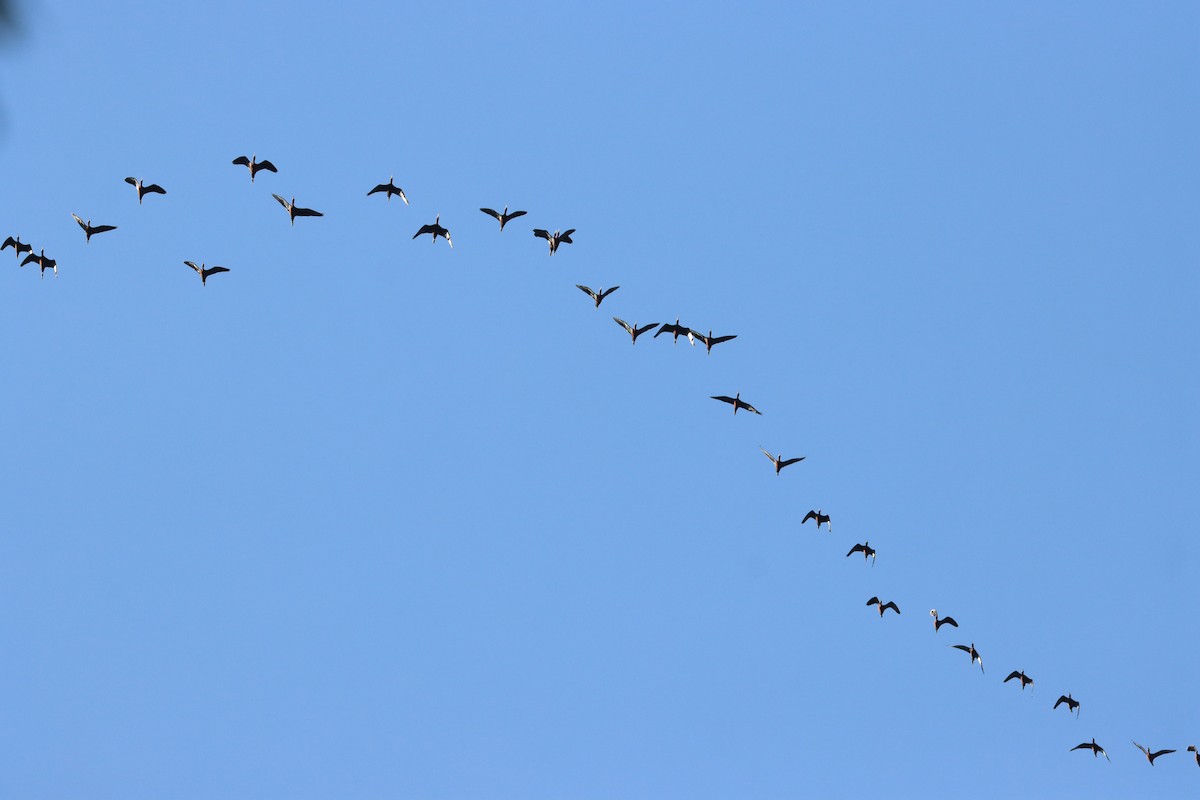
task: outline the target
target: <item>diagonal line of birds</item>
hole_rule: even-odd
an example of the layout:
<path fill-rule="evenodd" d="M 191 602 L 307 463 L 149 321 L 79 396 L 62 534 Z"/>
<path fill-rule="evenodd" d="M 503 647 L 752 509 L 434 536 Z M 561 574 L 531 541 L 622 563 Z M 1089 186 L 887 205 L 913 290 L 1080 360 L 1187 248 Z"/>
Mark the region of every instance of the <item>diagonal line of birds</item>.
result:
<path fill-rule="evenodd" d="M 631 324 L 614 315 L 613 320 L 627 333 L 634 345 L 642 334 L 655 330 L 652 339 L 668 333 L 674 345 L 683 336 L 693 348 L 700 341 L 711 356 L 712 347 L 736 339 L 736 335 L 714 336 L 712 328 L 705 334 L 680 323 L 679 317 L 672 323 Z M 12 248 L 21 267 L 35 263 L 43 279 L 47 268 L 58 278 L 58 261 L 45 255 L 45 249 L 21 240 L 20 236 L 9 235 L 0 246 L 0 251 Z M 572 237 L 576 230 L 533 228 L 533 236 L 547 241 L 550 256 L 554 256 L 562 244 L 574 244 Z M 298 205 L 294 195 L 289 199 L 271 194 L 287 213 L 290 225 L 294 226 L 297 217 L 324 217 L 322 212 Z M 429 235 L 435 245 L 440 237 L 453 249 L 452 232 L 441 224 L 438 213 L 433 222 L 421 225 L 412 238 Z M 231 164 L 248 168 L 252 184 L 259 172 L 279 173 L 277 167 L 269 160 L 260 161 L 253 155 L 234 158 Z M 386 182 L 376 185 L 366 193 L 367 197 L 382 193 L 388 202 L 396 195 L 407 207 L 410 201 L 403 189 L 395 184 L 393 175 Z M 149 194 L 168 195 L 163 186 L 130 176 L 123 180 L 135 188 L 139 206 Z M 228 267 L 183 260 L 183 264 L 196 273 L 203 287 L 211 276 L 232 271 Z M 116 225 L 93 223 L 72 212 L 71 216 L 85 234 L 85 242 L 89 244 L 92 236 L 118 230 Z M 764 414 L 736 393 L 733 397 L 718 395 L 710 398 L 731 406 L 734 417 L 740 409 L 750 416 Z M 502 233 L 508 223 L 527 214 L 525 210 L 510 211 L 506 205 L 500 213 L 489 207 L 480 207 L 479 211 L 497 220 Z M 773 466 L 777 477 L 785 467 L 805 461 L 806 455 L 784 459 L 782 454 L 773 454 L 760 445 L 760 449 Z M 979 665 L 981 675 L 986 675 L 982 657 L 973 642 L 946 645 L 969 656 L 969 666 Z M 895 601 L 872 596 L 866 603 L 867 608 L 874 606 L 881 621 L 889 610 L 899 617 L 902 611 Z M 619 286 L 594 288 L 575 284 L 598 308 L 605 299 L 618 290 Z M 801 526 L 813 519 L 818 532 L 823 524 L 828 533 L 832 533 L 831 516 L 815 508 L 802 517 Z M 1021 691 L 1028 687 L 1032 696 L 1034 680 L 1022 669 L 1010 672 L 1001 683 L 1017 680 Z M 875 567 L 876 550 L 866 541 L 855 544 L 846 555 L 847 559 L 858 552 Z M 1065 705 L 1068 714 L 1080 715 L 1081 702 L 1068 693 L 1058 697 L 1052 709 Z M 1111 763 L 1110 754 L 1094 738 L 1068 749 L 1091 751 L 1097 759 L 1101 754 Z M 946 625 L 959 629 L 959 624 L 952 616 L 943 616 L 935 609 L 930 609 L 935 635 Z M 1174 749 L 1153 750 L 1130 740 L 1153 767 L 1158 757 L 1178 752 Z M 1186 749 L 1200 767 L 1200 748 L 1190 744 Z"/>

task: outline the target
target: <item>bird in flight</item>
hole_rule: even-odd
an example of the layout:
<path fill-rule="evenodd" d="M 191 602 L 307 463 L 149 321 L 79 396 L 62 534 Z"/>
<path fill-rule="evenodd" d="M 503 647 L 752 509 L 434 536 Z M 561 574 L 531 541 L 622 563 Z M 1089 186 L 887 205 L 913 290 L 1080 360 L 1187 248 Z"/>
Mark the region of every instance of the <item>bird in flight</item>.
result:
<path fill-rule="evenodd" d="M 900 610 L 893 600 L 885 604 L 877 597 L 871 597 L 866 604 L 868 606 L 875 605 L 878 607 L 879 615 L 882 619 L 885 611 L 889 608 L 895 611 L 899 616 Z"/>
<path fill-rule="evenodd" d="M 31 253 L 21 262 L 20 267 L 30 263 L 38 263 L 40 270 L 40 277 L 44 278 L 44 273 L 47 268 L 53 269 L 53 273 L 57 278 L 57 264 L 56 260 L 45 257 L 44 252 L 43 248 L 38 256 Z"/>
<path fill-rule="evenodd" d="M 707 336 L 695 331 L 691 331 L 692 335 L 706 345 L 706 352 L 710 354 L 713 346 L 733 339 L 738 337 L 735 335 L 730 335 L 717 337 L 713 337 L 711 328 Z"/>
<path fill-rule="evenodd" d="M 1019 679 L 1022 691 L 1027 685 L 1031 685 L 1034 683 L 1033 679 L 1029 677 L 1022 671 L 1012 671 L 1004 680 L 1005 683 L 1013 679 Z"/>
<path fill-rule="evenodd" d="M 573 240 L 570 238 L 576 229 L 570 229 L 564 232 L 557 230 L 552 234 L 544 229 L 533 229 L 534 237 L 546 239 L 549 244 L 549 254 L 552 256 L 556 251 L 561 243 L 573 244 Z"/>
<path fill-rule="evenodd" d="M 231 271 L 227 268 L 222 266 L 216 266 L 206 269 L 203 263 L 199 265 L 191 261 L 184 261 L 183 263 L 195 271 L 200 277 L 202 282 L 202 286 L 206 285 L 207 277 L 214 274 Z"/>
<path fill-rule="evenodd" d="M 854 545 L 847 554 L 846 557 L 852 556 L 855 552 L 862 552 L 864 556 L 864 561 L 868 558 L 870 558 L 872 562 L 872 566 L 874 566 L 876 554 L 876 550 L 870 547 L 868 542 Z M 899 613 L 898 608 L 896 613 Z"/>
<path fill-rule="evenodd" d="M 936 609 L 931 609 L 930 614 L 933 618 L 935 626 L 935 633 L 939 630 L 942 625 L 949 625 L 953 627 L 959 627 L 954 618 L 949 616 L 940 618 Z"/>
<path fill-rule="evenodd" d="M 669 333 L 673 335 L 673 344 L 677 344 L 678 337 L 682 335 L 687 337 L 693 347 L 695 344 L 695 333 L 689 327 L 679 325 L 679 318 L 677 317 L 675 323 L 664 323 L 654 335 L 654 338 L 663 333 Z"/>
<path fill-rule="evenodd" d="M 613 320 L 619 324 L 623 328 L 631 335 L 632 343 L 636 344 L 637 337 L 657 327 L 659 323 L 653 323 L 640 328 L 637 327 L 636 322 L 632 326 L 623 320 L 614 316 Z"/>
<path fill-rule="evenodd" d="M 433 242 L 440 236 L 444 238 L 453 249 L 453 244 L 448 229 L 440 225 L 440 214 L 435 216 L 435 223 L 423 225 L 413 237 L 413 240 L 424 234 L 430 234 Z"/>
<path fill-rule="evenodd" d="M 499 213 L 490 208 L 480 208 L 480 211 L 498 220 L 500 224 L 500 231 L 502 231 L 507 223 L 513 219 L 526 215 L 526 211 L 520 210 L 509 213 L 506 205 L 504 211 Z"/>
<path fill-rule="evenodd" d="M 1075 701 L 1070 694 L 1064 696 L 1060 696 L 1053 707 L 1053 709 L 1057 709 L 1059 705 L 1066 704 L 1069 712 L 1075 712 L 1078 718 L 1078 716 L 1080 705 L 1079 701 Z"/>
<path fill-rule="evenodd" d="M 15 238 L 9 236 L 0 247 L 0 251 L 9 247 L 13 247 L 17 258 L 19 259 L 22 252 L 31 253 L 33 249 L 31 245 L 20 241 L 19 237 Z"/>
<path fill-rule="evenodd" d="M 804 524 L 810 519 L 816 520 L 818 532 L 821 524 L 826 524 L 828 532 L 831 532 L 831 516 L 822 514 L 821 510 L 810 510 L 802 520 L 802 524 Z"/>
<path fill-rule="evenodd" d="M 1166 749 L 1152 752 L 1147 748 L 1134 741 L 1132 743 L 1145 754 L 1152 767 L 1155 759 L 1160 756 L 1176 752 L 1174 749 Z"/>
<path fill-rule="evenodd" d="M 967 652 L 970 656 L 972 664 L 973 662 L 978 661 L 981 668 L 981 672 L 984 672 L 984 668 L 982 662 L 982 658 L 972 643 L 969 647 L 961 644 L 955 645 L 951 645 L 951 647 Z"/>
<path fill-rule="evenodd" d="M 1096 743 L 1094 737 L 1090 743 L 1082 743 L 1070 749 L 1073 751 L 1076 750 L 1085 749 L 1093 751 L 1094 758 L 1100 754 L 1104 754 L 1107 760 L 1111 763 L 1111 760 L 1105 750 L 1101 746 Z"/>
<path fill-rule="evenodd" d="M 323 217 L 322 213 L 312 209 L 300 207 L 296 205 L 294 195 L 290 202 L 277 194 L 271 195 L 286 209 L 289 214 L 291 224 L 294 226 L 294 221 L 297 216 L 304 216 Z"/>
<path fill-rule="evenodd" d="M 711 399 L 715 399 L 733 405 L 735 416 L 739 408 L 743 408 L 757 415 L 761 415 L 761 412 L 748 403 L 740 400 L 740 392 L 733 398 L 726 396 L 712 396 Z"/>
<path fill-rule="evenodd" d="M 84 231 L 86 235 L 86 241 L 90 242 L 91 235 L 108 231 L 117 230 L 116 226 L 106 225 L 92 226 L 89 219 L 86 223 L 77 215 L 72 212 L 72 216 L 79 225 Z"/>
<path fill-rule="evenodd" d="M 232 160 L 232 164 L 245 166 L 249 169 L 252 182 L 252 184 L 258 171 L 265 170 L 275 173 L 279 171 L 269 160 L 264 160 L 260 162 L 256 160 L 256 153 L 248 159 L 244 155 Z"/>
<path fill-rule="evenodd" d="M 143 196 L 149 193 L 166 194 L 166 191 L 160 186 L 156 184 L 143 185 L 142 180 L 131 177 L 124 178 L 126 183 L 134 186 L 138 194 L 139 204 L 141 204 Z"/>
<path fill-rule="evenodd" d="M 390 204 L 390 197 L 397 194 L 407 206 L 409 202 L 404 192 L 401 188 L 394 185 L 393 180 L 393 176 L 389 176 L 389 182 L 386 184 L 378 184 L 373 189 L 368 192 L 367 197 L 378 192 L 385 192 L 386 197 Z"/>
<path fill-rule="evenodd" d="M 767 451 L 760 444 L 760 449 L 775 466 L 776 475 L 778 475 L 783 467 L 803 461 L 806 457 L 798 457 L 786 460 L 782 460 L 782 455 L 774 456 Z"/>
<path fill-rule="evenodd" d="M 1195 756 L 1197 766 L 1200 766 L 1200 750 L 1194 745 L 1189 745 L 1186 749 L 1188 752 L 1192 752 Z"/>
<path fill-rule="evenodd" d="M 580 285 L 575 286 L 592 298 L 597 308 L 606 297 L 621 287 L 618 286 L 611 287 L 606 290 L 602 288 L 597 292 L 586 286 Z"/>

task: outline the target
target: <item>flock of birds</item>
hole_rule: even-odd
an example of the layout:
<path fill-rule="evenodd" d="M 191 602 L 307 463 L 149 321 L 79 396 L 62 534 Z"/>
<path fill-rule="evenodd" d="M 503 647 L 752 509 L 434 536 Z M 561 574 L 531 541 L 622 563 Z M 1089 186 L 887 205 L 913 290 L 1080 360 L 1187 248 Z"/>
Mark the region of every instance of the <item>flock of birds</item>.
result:
<path fill-rule="evenodd" d="M 697 342 L 702 343 L 710 355 L 713 346 L 736 339 L 736 335 L 714 336 L 711 328 L 706 335 L 682 324 L 677 316 L 674 323 L 631 324 L 614 315 L 613 320 L 629 334 L 633 345 L 645 333 L 655 330 L 652 339 L 668 333 L 676 345 L 682 336 L 694 347 Z M 20 237 L 8 236 L 0 247 L 0 251 L 13 247 L 21 266 L 36 264 L 43 275 L 48 268 L 58 275 L 58 261 L 46 256 L 42 247 L 35 256 L 32 244 L 21 241 Z M 573 244 L 574 229 L 550 231 L 542 228 L 533 228 L 533 236 L 546 240 L 552 257 L 562 244 Z M 255 153 L 252 157 L 239 156 L 231 164 L 247 167 L 252 184 L 260 170 L 277 174 L 278 170 L 269 160 L 258 161 Z M 273 193 L 274 198 L 286 211 L 293 226 L 297 217 L 322 217 L 322 212 L 296 205 L 295 196 L 289 200 Z M 440 213 L 433 223 L 422 225 L 411 238 L 429 234 L 434 243 L 441 237 L 453 248 L 450 231 L 440 224 Z M 155 183 L 146 184 L 142 179 L 127 177 L 124 181 L 134 187 L 140 205 L 147 194 L 167 195 L 166 189 Z M 378 184 L 367 193 L 367 197 L 382 192 L 388 201 L 395 195 L 409 206 L 409 200 L 402 188 L 394 184 L 394 176 L 389 176 L 389 182 Z M 731 406 L 734 416 L 740 409 L 761 417 L 762 412 L 740 397 L 740 392 L 731 397 L 721 394 L 711 398 Z M 524 210 L 509 211 L 507 205 L 501 212 L 483 206 L 478 210 L 498 220 L 501 233 L 509 222 L 527 214 Z M 95 235 L 117 230 L 115 225 L 97 225 L 72 213 L 72 217 L 83 231 L 87 242 Z M 187 260 L 184 264 L 197 273 L 203 286 L 212 275 L 231 271 L 223 266 L 212 266 Z M 773 454 L 760 446 L 760 450 L 772 463 L 777 476 L 787 467 L 805 460 L 805 455 L 786 459 L 780 454 Z M 901 612 L 897 602 L 873 596 L 865 603 L 867 607 L 874 606 L 881 620 L 889 610 L 900 616 Z M 577 283 L 578 288 L 592 300 L 596 308 L 620 286 L 595 289 Z M 815 521 L 817 531 L 823 525 L 832 533 L 831 516 L 818 509 L 809 511 L 800 523 Z M 972 666 L 977 663 L 985 675 L 982 658 L 975 643 L 948 645 L 968 655 Z M 847 558 L 859 553 L 874 566 L 877 551 L 865 541 L 850 548 Z M 930 609 L 935 635 L 945 625 L 958 629 L 959 624 L 953 617 L 940 615 L 936 609 Z M 1034 680 L 1023 669 L 1010 672 L 1002 682 L 1018 681 L 1022 690 L 1034 686 Z M 1091 751 L 1094 757 L 1102 755 L 1111 762 L 1108 752 L 1094 738 L 1069 749 Z M 1064 705 L 1079 718 L 1081 703 L 1069 693 L 1058 697 L 1052 710 Z M 1131 740 L 1152 766 L 1158 757 L 1178 752 L 1174 749 L 1153 750 Z M 1194 744 L 1186 747 L 1200 767 L 1200 750 Z"/>

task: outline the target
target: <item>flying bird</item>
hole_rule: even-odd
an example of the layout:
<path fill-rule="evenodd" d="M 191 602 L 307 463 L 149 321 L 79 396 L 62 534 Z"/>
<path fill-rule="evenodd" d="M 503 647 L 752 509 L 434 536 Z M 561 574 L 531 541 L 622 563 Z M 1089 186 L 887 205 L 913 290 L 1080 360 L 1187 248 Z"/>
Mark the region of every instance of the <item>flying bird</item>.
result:
<path fill-rule="evenodd" d="M 1012 671 L 1004 680 L 1005 683 L 1013 679 L 1019 679 L 1022 691 L 1027 685 L 1031 685 L 1034 683 L 1033 679 L 1027 676 L 1023 671 Z"/>
<path fill-rule="evenodd" d="M 139 204 L 141 204 L 143 196 L 149 193 L 166 194 L 166 191 L 160 186 L 156 184 L 144 185 L 141 179 L 136 179 L 132 177 L 128 177 L 124 179 L 126 183 L 134 186 L 138 194 Z"/>
<path fill-rule="evenodd" d="M 17 258 L 19 259 L 22 252 L 31 253 L 33 247 L 29 244 L 21 242 L 19 237 L 15 238 L 8 236 L 0 247 L 0 251 L 9 247 L 13 247 Z"/>
<path fill-rule="evenodd" d="M 632 326 L 623 320 L 614 316 L 613 319 L 631 335 L 632 343 L 636 344 L 637 337 L 657 327 L 659 323 L 653 323 L 640 328 L 637 327 L 636 323 Z"/>
<path fill-rule="evenodd" d="M 393 182 L 393 176 L 389 176 L 389 182 L 386 184 L 378 184 L 373 189 L 368 192 L 367 197 L 378 192 L 385 192 L 386 199 L 390 202 L 390 197 L 397 194 L 407 206 L 409 202 L 402 188 L 395 186 Z"/>
<path fill-rule="evenodd" d="M 981 668 L 981 672 L 984 672 L 981 656 L 977 651 L 972 643 L 969 647 L 961 644 L 955 645 L 951 645 L 951 647 L 967 652 L 970 656 L 972 664 L 973 662 L 978 661 Z"/>
<path fill-rule="evenodd" d="M 871 597 L 866 604 L 868 606 L 875 605 L 878 607 L 879 615 L 882 618 L 886 609 L 890 608 L 895 611 L 899 616 L 900 610 L 893 600 L 885 604 L 880 601 L 878 597 Z"/>
<path fill-rule="evenodd" d="M 1168 749 L 1160 750 L 1152 753 L 1149 749 L 1133 741 L 1132 743 L 1145 754 L 1152 767 L 1156 758 L 1163 755 L 1176 752 L 1174 749 Z"/>
<path fill-rule="evenodd" d="M 432 241 L 436 243 L 436 239 L 440 236 L 444 238 L 453 249 L 453 245 L 449 231 L 440 224 L 440 214 L 435 216 L 435 223 L 423 225 L 413 237 L 415 239 L 424 234 L 431 234 Z"/>
<path fill-rule="evenodd" d="M 72 216 L 79 225 L 84 231 L 86 235 L 86 241 L 90 242 L 91 235 L 104 232 L 116 230 L 116 226 L 106 225 L 92 226 L 89 219 L 86 223 L 77 215 L 72 212 Z"/>
<path fill-rule="evenodd" d="M 231 164 L 245 166 L 249 169 L 252 182 L 252 184 L 258 171 L 265 170 L 275 173 L 279 171 L 269 160 L 264 160 L 260 162 L 256 160 L 256 153 L 249 158 L 241 156 L 233 160 Z"/>
<path fill-rule="evenodd" d="M 592 298 L 597 308 L 598 308 L 603 299 L 621 287 L 615 286 L 605 290 L 602 286 L 598 293 L 587 286 L 579 285 L 575 286 Z"/>
<path fill-rule="evenodd" d="M 774 456 L 767 451 L 760 445 L 760 449 L 775 466 L 776 475 L 778 475 L 783 467 L 803 461 L 806 457 L 798 457 L 786 460 L 782 460 L 782 455 Z"/>
<path fill-rule="evenodd" d="M 949 625 L 953 627 L 959 627 L 954 618 L 949 616 L 940 618 L 936 609 L 931 609 L 929 614 L 933 617 L 935 628 L 935 633 L 939 630 L 942 625 Z"/>
<path fill-rule="evenodd" d="M 868 558 L 870 558 L 872 562 L 872 566 L 874 566 L 876 554 L 876 550 L 870 547 L 868 542 L 854 545 L 847 554 L 846 557 L 852 556 L 855 552 L 862 552 L 864 556 L 864 561 Z"/>
<path fill-rule="evenodd" d="M 31 253 L 20 263 L 21 267 L 30 263 L 38 263 L 40 270 L 40 277 L 44 278 L 44 271 L 48 268 L 52 268 L 56 278 L 57 276 L 57 264 L 56 260 L 45 257 L 44 252 L 43 248 L 38 256 Z"/>
<path fill-rule="evenodd" d="M 677 317 L 675 323 L 664 323 L 654 335 L 654 338 L 663 333 L 670 333 L 673 337 L 673 344 L 677 344 L 678 337 L 682 335 L 687 337 L 693 347 L 695 344 L 695 334 L 689 327 L 679 325 L 679 318 Z"/>
<path fill-rule="evenodd" d="M 1195 756 L 1197 766 L 1200 766 L 1200 750 L 1194 745 L 1190 745 L 1185 749 L 1189 752 L 1192 752 Z"/>
<path fill-rule="evenodd" d="M 1094 757 L 1100 754 L 1104 754 L 1107 760 L 1111 763 L 1111 760 L 1105 750 L 1101 746 L 1096 743 L 1094 737 L 1090 743 L 1082 743 L 1070 749 L 1073 751 L 1076 750 L 1085 749 L 1093 751 Z"/>
<path fill-rule="evenodd" d="M 498 220 L 500 224 L 500 231 L 502 231 L 507 223 L 513 219 L 526 215 L 526 211 L 520 210 L 509 213 L 506 205 L 504 211 L 499 213 L 490 208 L 480 208 L 480 211 Z"/>
<path fill-rule="evenodd" d="M 706 347 L 706 352 L 710 354 L 713 346 L 736 338 L 736 335 L 729 335 L 717 337 L 712 336 L 711 328 L 707 336 L 695 331 L 691 331 L 692 336 L 701 341 Z"/>
<path fill-rule="evenodd" d="M 1078 717 L 1080 705 L 1079 701 L 1075 701 L 1070 694 L 1064 696 L 1060 696 L 1052 708 L 1057 709 L 1059 705 L 1066 704 L 1069 712 L 1075 712 Z"/>
<path fill-rule="evenodd" d="M 294 221 L 297 216 L 304 216 L 323 217 L 322 213 L 312 209 L 300 207 L 296 205 L 294 195 L 290 202 L 277 194 L 271 195 L 286 209 L 289 214 L 291 224 L 294 226 Z"/>
<path fill-rule="evenodd" d="M 206 285 L 207 277 L 214 274 L 231 271 L 227 268 L 222 266 L 216 266 L 206 269 L 203 263 L 198 265 L 191 261 L 184 261 L 183 263 L 195 271 L 200 277 L 202 282 L 202 286 Z"/>
<path fill-rule="evenodd" d="M 828 532 L 831 532 L 831 516 L 822 514 L 821 510 L 810 510 L 802 520 L 801 524 L 805 524 L 810 519 L 816 520 L 818 532 L 821 524 L 826 524 Z"/>
<path fill-rule="evenodd" d="M 733 398 L 726 396 L 712 396 L 711 399 L 715 399 L 733 405 L 735 416 L 739 408 L 743 408 L 757 415 L 761 415 L 761 412 L 748 403 L 740 400 L 740 392 Z"/>
<path fill-rule="evenodd" d="M 544 229 L 533 229 L 533 233 L 535 237 L 546 239 L 549 244 L 549 254 L 552 256 L 556 251 L 561 243 L 573 244 L 573 240 L 570 238 L 576 229 L 570 229 L 564 232 L 556 231 L 552 234 Z"/>

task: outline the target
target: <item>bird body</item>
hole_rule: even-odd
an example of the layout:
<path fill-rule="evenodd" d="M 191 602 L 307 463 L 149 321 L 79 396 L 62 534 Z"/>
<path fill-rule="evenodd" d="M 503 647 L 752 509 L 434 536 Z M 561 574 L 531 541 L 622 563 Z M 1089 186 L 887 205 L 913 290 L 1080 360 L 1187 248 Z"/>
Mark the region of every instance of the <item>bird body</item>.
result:
<path fill-rule="evenodd" d="M 981 656 L 975 648 L 973 642 L 969 647 L 959 644 L 950 646 L 954 648 L 969 653 L 971 659 L 971 663 L 978 661 L 981 668 L 981 672 L 984 672 Z"/>
<path fill-rule="evenodd" d="M 638 329 L 636 321 L 633 326 L 619 318 L 614 316 L 613 320 L 619 324 L 623 328 L 631 335 L 632 344 L 636 344 L 636 339 L 641 335 L 657 327 L 659 323 L 653 323 Z"/>
<path fill-rule="evenodd" d="M 930 615 L 934 618 L 935 633 L 939 630 L 942 625 L 949 625 L 953 627 L 959 627 L 957 622 L 950 616 L 940 618 L 936 609 L 930 609 Z"/>
<path fill-rule="evenodd" d="M 143 196 L 149 193 L 166 194 L 166 191 L 160 186 L 156 184 L 143 185 L 142 179 L 127 177 L 124 181 L 135 187 L 138 195 L 139 204 L 141 204 Z"/>
<path fill-rule="evenodd" d="M 295 218 L 299 216 L 309 216 L 320 217 L 324 214 L 313 209 L 303 208 L 296 205 L 294 195 L 290 202 L 277 194 L 272 195 L 285 209 L 289 214 L 290 221 L 293 226 Z"/>
<path fill-rule="evenodd" d="M 879 615 L 882 619 L 884 615 L 885 610 L 890 609 L 894 610 L 899 616 L 900 610 L 893 600 L 885 604 L 877 597 L 871 597 L 866 604 L 868 606 L 875 605 L 878 607 Z"/>
<path fill-rule="evenodd" d="M 1032 678 L 1028 677 L 1023 671 L 1012 671 L 1004 680 L 1005 683 L 1013 679 L 1019 679 L 1022 691 L 1026 686 L 1033 685 L 1034 682 Z"/>
<path fill-rule="evenodd" d="M 575 285 L 582 291 L 588 295 L 593 299 L 596 308 L 598 308 L 601 302 L 610 294 L 621 288 L 618 286 L 614 286 L 605 290 L 602 286 L 599 291 L 595 291 L 585 285 Z"/>
<path fill-rule="evenodd" d="M 726 396 L 712 396 L 711 398 L 734 405 L 733 406 L 735 416 L 739 408 L 744 408 L 757 415 L 761 415 L 761 412 L 748 403 L 740 400 L 740 392 L 733 398 Z"/>
<path fill-rule="evenodd" d="M 711 328 L 706 336 L 696 331 L 691 331 L 692 336 L 701 341 L 706 347 L 706 353 L 711 354 L 711 348 L 717 344 L 737 338 L 736 334 L 716 337 L 713 337 Z"/>
<path fill-rule="evenodd" d="M 31 253 L 21 262 L 20 266 L 30 263 L 38 263 L 40 270 L 40 277 L 44 278 L 44 273 L 47 268 L 51 268 L 56 278 L 57 276 L 57 264 L 56 260 L 45 257 L 44 252 L 43 248 L 38 256 Z"/>
<path fill-rule="evenodd" d="M 90 242 L 91 235 L 108 231 L 115 230 L 117 226 L 107 225 L 92 226 L 90 219 L 85 223 L 78 215 L 72 213 L 72 216 L 79 225 L 84 231 L 86 235 L 86 242 Z"/>
<path fill-rule="evenodd" d="M 1070 694 L 1064 696 L 1060 696 L 1052 708 L 1057 709 L 1061 705 L 1065 703 L 1067 705 L 1069 713 L 1074 711 L 1078 717 L 1080 704 L 1079 701 L 1075 701 Z"/>
<path fill-rule="evenodd" d="M 864 556 L 864 561 L 868 558 L 870 558 L 872 562 L 872 566 L 874 566 L 876 551 L 869 546 L 869 542 L 864 542 L 864 543 L 854 545 L 847 554 L 846 557 L 852 556 L 855 552 L 862 552 Z M 899 613 L 898 608 L 896 613 Z"/>
<path fill-rule="evenodd" d="M 386 184 L 381 184 L 377 185 L 367 193 L 367 197 L 378 192 L 384 192 L 389 204 L 390 202 L 390 197 L 397 194 L 407 206 L 409 202 L 402 188 L 395 186 L 393 180 L 394 176 L 389 176 L 389 182 Z"/>
<path fill-rule="evenodd" d="M 557 230 L 552 234 L 545 229 L 533 229 L 533 233 L 535 237 L 546 239 L 549 244 L 549 255 L 554 255 L 561 243 L 574 244 L 571 235 L 577 229 L 570 229 L 564 232 Z"/>
<path fill-rule="evenodd" d="M 812 519 L 816 521 L 818 532 L 821 524 L 826 524 L 828 532 L 831 532 L 831 516 L 823 514 L 821 510 L 810 510 L 802 520 L 801 524 L 805 524 L 808 520 Z"/>
<path fill-rule="evenodd" d="M 1085 749 L 1093 751 L 1094 758 L 1100 754 L 1104 754 L 1107 761 L 1112 762 L 1105 750 L 1095 742 L 1094 737 L 1090 743 L 1082 743 L 1070 749 L 1073 750 Z"/>
<path fill-rule="evenodd" d="M 191 261 L 184 261 L 183 263 L 195 271 L 200 277 L 202 281 L 202 286 L 206 286 L 207 277 L 214 274 L 231 271 L 227 268 L 222 266 L 217 266 L 205 269 L 203 262 L 199 265 Z"/>
<path fill-rule="evenodd" d="M 9 247 L 13 247 L 17 258 L 20 259 L 22 253 L 32 253 L 32 245 L 21 242 L 19 237 L 14 238 L 9 235 L 0 247 L 0 251 Z"/>
<path fill-rule="evenodd" d="M 506 205 L 504 211 L 499 213 L 490 208 L 480 208 L 480 211 L 493 217 L 499 221 L 500 225 L 500 231 L 502 232 L 506 224 L 513 219 L 526 215 L 526 211 L 520 210 L 509 213 Z"/>
<path fill-rule="evenodd" d="M 279 171 L 269 160 L 264 160 L 259 163 L 256 159 L 256 153 L 248 159 L 244 155 L 232 160 L 232 164 L 245 166 L 249 169 L 252 182 L 252 184 L 258 171 L 265 170 L 275 173 Z"/>
<path fill-rule="evenodd" d="M 444 238 L 453 249 L 453 244 L 448 229 L 440 225 L 440 214 L 435 216 L 435 223 L 423 225 L 413 237 L 415 239 L 420 236 L 427 233 L 431 235 L 432 241 L 436 243 L 436 240 L 439 236 Z"/>
<path fill-rule="evenodd" d="M 760 445 L 760 449 L 775 466 L 775 472 L 777 476 L 782 468 L 799 462 L 805 460 L 805 456 L 789 459 L 784 462 L 782 455 L 774 456 L 767 451 Z"/>
<path fill-rule="evenodd" d="M 1140 750 L 1143 752 L 1152 767 L 1154 764 L 1154 760 L 1160 756 L 1176 752 L 1174 749 L 1166 749 L 1152 752 L 1147 748 L 1134 741 L 1132 743 Z"/>

